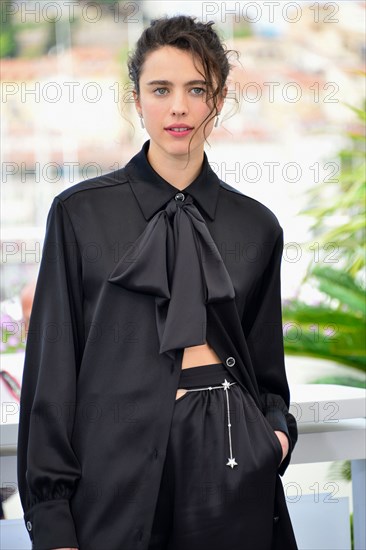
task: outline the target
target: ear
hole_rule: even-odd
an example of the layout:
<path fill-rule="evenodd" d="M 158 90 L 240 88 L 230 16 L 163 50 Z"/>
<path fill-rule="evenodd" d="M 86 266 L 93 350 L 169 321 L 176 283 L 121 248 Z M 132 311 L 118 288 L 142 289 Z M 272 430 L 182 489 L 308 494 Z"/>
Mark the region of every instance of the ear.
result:
<path fill-rule="evenodd" d="M 220 113 L 223 107 L 228 90 L 228 86 L 226 84 L 223 89 L 222 93 L 217 105 L 218 110 Z"/>
<path fill-rule="evenodd" d="M 136 110 L 139 116 L 142 110 L 140 100 L 138 95 L 135 89 L 132 92 L 133 97 L 135 105 Z"/>

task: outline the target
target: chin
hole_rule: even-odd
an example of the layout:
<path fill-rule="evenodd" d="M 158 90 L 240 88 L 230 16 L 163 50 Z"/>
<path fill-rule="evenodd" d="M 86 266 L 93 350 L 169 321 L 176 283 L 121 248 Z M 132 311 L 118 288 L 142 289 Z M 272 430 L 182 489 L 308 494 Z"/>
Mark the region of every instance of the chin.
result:
<path fill-rule="evenodd" d="M 159 142 L 160 145 L 170 151 L 173 151 L 181 154 L 188 153 L 189 141 L 190 140 L 186 140 L 178 142 L 178 139 L 175 143 L 174 141 L 169 135 L 168 138 L 163 141 Z"/>
<path fill-rule="evenodd" d="M 174 149 L 183 151 L 184 150 L 188 151 L 189 143 L 191 150 L 199 146 L 204 142 L 203 138 L 200 139 L 197 135 L 193 137 L 193 140 L 191 135 L 181 138 L 174 138 L 168 135 L 164 138 L 164 143 L 168 146 L 172 146 Z"/>

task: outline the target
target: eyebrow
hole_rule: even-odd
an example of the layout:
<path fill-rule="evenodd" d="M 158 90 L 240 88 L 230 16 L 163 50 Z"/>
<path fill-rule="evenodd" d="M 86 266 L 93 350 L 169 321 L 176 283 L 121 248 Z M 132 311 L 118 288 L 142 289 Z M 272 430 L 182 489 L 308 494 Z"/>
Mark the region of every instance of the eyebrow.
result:
<path fill-rule="evenodd" d="M 156 85 L 163 85 L 161 86 L 168 85 L 172 86 L 174 85 L 171 81 L 165 80 L 153 80 L 148 82 L 145 84 L 149 86 Z M 208 85 L 207 81 L 202 80 L 198 80 L 196 79 L 197 80 L 192 80 L 187 82 L 185 85 L 186 86 L 201 84 L 202 85 Z"/>

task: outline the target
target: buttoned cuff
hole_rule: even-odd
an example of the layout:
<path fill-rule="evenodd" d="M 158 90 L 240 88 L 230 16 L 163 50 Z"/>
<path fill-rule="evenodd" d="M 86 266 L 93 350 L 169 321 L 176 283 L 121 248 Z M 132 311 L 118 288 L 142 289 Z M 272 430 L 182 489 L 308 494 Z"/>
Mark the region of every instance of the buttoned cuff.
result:
<path fill-rule="evenodd" d="M 64 499 L 44 501 L 36 504 L 24 514 L 24 519 L 26 527 L 32 543 L 32 550 L 48 550 L 58 548 L 79 548 L 75 530 L 74 522 L 72 517 L 68 500 Z"/>
<path fill-rule="evenodd" d="M 289 435 L 288 428 L 285 414 L 282 410 L 272 407 L 265 411 L 265 416 L 268 421 L 274 430 L 278 430 L 284 432 L 289 439 Z"/>

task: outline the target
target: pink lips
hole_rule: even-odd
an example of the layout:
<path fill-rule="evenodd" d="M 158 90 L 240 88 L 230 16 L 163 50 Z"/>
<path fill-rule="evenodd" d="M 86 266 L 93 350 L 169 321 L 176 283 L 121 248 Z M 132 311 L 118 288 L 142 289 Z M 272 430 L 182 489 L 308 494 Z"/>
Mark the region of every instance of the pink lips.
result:
<path fill-rule="evenodd" d="M 186 126 L 185 126 L 182 124 L 177 124 L 176 126 L 172 125 L 169 127 L 164 129 L 169 133 L 169 134 L 175 137 L 182 137 L 187 135 L 191 132 L 193 128 Z M 172 129 L 174 128 L 188 128 L 185 130 L 179 130 L 179 131 Z"/>

